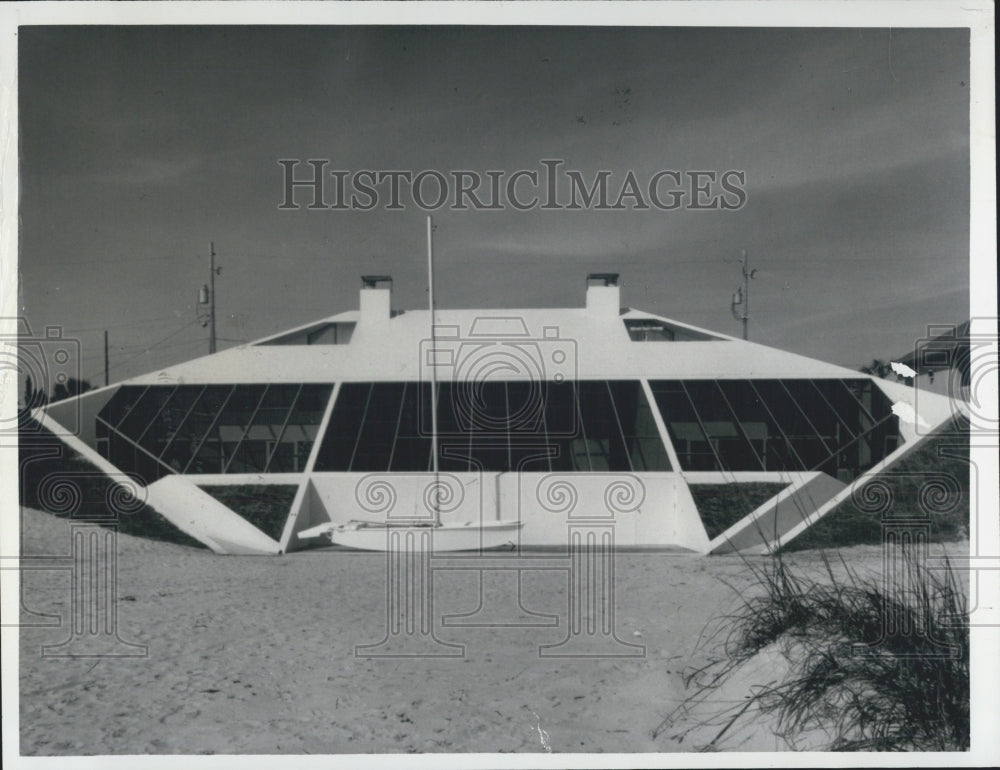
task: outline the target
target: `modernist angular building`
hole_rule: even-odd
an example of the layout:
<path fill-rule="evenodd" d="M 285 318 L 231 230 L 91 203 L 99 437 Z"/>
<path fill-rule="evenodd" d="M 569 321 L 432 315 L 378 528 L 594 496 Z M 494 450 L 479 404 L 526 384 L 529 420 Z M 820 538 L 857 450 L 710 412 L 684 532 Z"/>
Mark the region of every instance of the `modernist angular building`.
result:
<path fill-rule="evenodd" d="M 358 308 L 292 330 L 49 405 L 35 415 L 63 441 L 117 479 L 126 474 L 142 486 L 149 503 L 179 529 L 221 553 L 281 553 L 311 546 L 297 534 L 325 522 L 419 520 L 436 504 L 443 522 L 521 521 L 514 544 L 522 548 L 563 546 L 574 523 L 596 523 L 613 530 L 617 546 L 678 547 L 703 553 L 768 549 L 785 544 L 853 493 L 851 489 L 902 457 L 953 415 L 948 400 L 822 362 L 620 306 L 616 274 L 590 275 L 582 309 L 437 310 L 432 328 L 430 311 L 394 311 L 390 278 L 364 277 Z M 226 487 L 268 499 L 276 509 L 265 524 L 226 502 Z M 432 472 L 432 435 L 437 432 L 438 473 Z M 707 503 L 726 491 L 722 516 Z M 432 421 L 431 399 L 436 394 L 437 424 Z"/>

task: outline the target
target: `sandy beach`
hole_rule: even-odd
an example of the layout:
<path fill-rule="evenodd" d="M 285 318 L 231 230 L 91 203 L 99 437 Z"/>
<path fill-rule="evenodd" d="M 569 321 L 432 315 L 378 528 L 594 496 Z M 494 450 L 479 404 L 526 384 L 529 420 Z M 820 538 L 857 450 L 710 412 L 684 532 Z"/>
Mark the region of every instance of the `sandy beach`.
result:
<path fill-rule="evenodd" d="M 558 643 L 567 636 L 565 571 L 536 569 L 522 574 L 522 608 L 558 617 L 558 625 L 510 627 L 442 626 L 443 616 L 473 612 L 479 602 L 479 573 L 472 570 L 435 570 L 433 595 L 436 638 L 464 646 L 464 655 L 448 658 L 369 658 L 355 656 L 355 646 L 377 642 L 386 635 L 385 555 L 325 550 L 275 557 L 217 556 L 204 551 L 119 534 L 118 541 L 118 627 L 121 640 L 149 648 L 143 657 L 81 658 L 41 655 L 41 647 L 66 640 L 72 587 L 68 571 L 25 570 L 22 579 L 22 623 L 40 623 L 38 612 L 59 616 L 61 626 L 23 626 L 20 641 L 20 749 L 24 755 L 437 752 L 629 752 L 688 751 L 708 743 L 720 729 L 701 723 L 712 703 L 685 717 L 670 713 L 689 696 L 683 675 L 719 651 L 702 636 L 708 622 L 738 605 L 737 590 L 753 589 L 746 563 L 738 556 L 703 557 L 678 553 L 626 552 L 615 555 L 616 635 L 624 642 L 646 646 L 642 657 L 560 658 L 539 656 L 539 646 Z M 71 524 L 48 514 L 24 509 L 22 553 L 26 556 L 69 552 Z M 759 722 L 755 729 L 730 731 L 719 749 L 768 750 L 787 748 Z M 882 552 L 876 545 L 845 549 L 845 561 L 860 573 L 878 574 Z M 485 572 L 482 590 L 489 605 L 509 601 L 510 573 Z M 753 676 L 718 696 L 720 710 L 752 683 Z M 787 557 L 795 566 L 817 566 L 817 554 L 806 550 Z M 947 550 L 959 553 L 967 545 L 955 542 Z"/>

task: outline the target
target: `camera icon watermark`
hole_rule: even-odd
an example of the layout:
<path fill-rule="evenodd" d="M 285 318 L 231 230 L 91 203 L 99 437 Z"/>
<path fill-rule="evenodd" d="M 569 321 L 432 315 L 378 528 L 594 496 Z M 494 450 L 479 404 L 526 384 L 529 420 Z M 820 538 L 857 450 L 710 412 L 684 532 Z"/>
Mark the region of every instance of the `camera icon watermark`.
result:
<path fill-rule="evenodd" d="M 16 321 L 17 335 L 0 335 L 0 378 L 15 380 L 19 389 L 23 385 L 25 389 L 24 406 L 18 410 L 16 418 L 0 418 L 0 435 L 39 431 L 39 425 L 26 419 L 33 409 L 45 405 L 49 400 L 49 394 L 55 397 L 62 393 L 73 396 L 74 383 L 82 382 L 80 366 L 80 340 L 65 336 L 61 327 L 50 325 L 45 327 L 43 333 L 34 336 L 26 319 L 19 317 Z M 77 435 L 81 425 L 79 404 L 74 404 L 60 412 L 59 427 L 60 435 Z"/>
<path fill-rule="evenodd" d="M 959 432 L 964 432 L 963 424 L 968 421 L 968 429 L 973 434 L 995 436 L 1000 434 L 1000 416 L 997 409 L 995 386 L 1000 363 L 996 318 L 975 318 L 964 324 L 953 325 L 931 325 L 927 327 L 927 336 L 915 342 L 913 356 L 913 368 L 918 372 L 946 378 L 946 395 L 951 402 L 952 424 L 959 425 Z M 931 432 L 929 427 L 917 423 L 916 430 L 923 434 Z M 920 388 L 915 388 L 916 407 L 919 415 Z"/>
<path fill-rule="evenodd" d="M 420 341 L 420 380 L 439 382 L 437 434 L 442 438 L 467 437 L 471 431 L 484 438 L 494 437 L 512 440 L 541 436 L 571 436 L 576 434 L 578 417 L 573 409 L 555 415 L 545 409 L 550 388 L 575 387 L 578 369 L 577 342 L 561 336 L 558 326 L 545 326 L 533 333 L 522 316 L 477 316 L 465 335 L 459 325 L 436 326 L 432 338 Z M 430 410 L 421 406 L 420 433 L 425 436 L 431 435 Z M 429 396 L 421 390 L 421 399 Z"/>

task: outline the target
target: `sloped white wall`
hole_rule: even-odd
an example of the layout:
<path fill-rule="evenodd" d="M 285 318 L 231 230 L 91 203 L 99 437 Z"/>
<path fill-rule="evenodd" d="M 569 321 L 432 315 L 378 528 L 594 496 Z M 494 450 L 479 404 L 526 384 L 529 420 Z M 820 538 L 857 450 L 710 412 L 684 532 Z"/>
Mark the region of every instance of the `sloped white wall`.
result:
<path fill-rule="evenodd" d="M 185 533 L 203 543 L 215 552 L 223 554 L 247 554 L 262 555 L 279 553 L 279 544 L 211 496 L 180 476 L 171 475 L 160 479 L 147 487 L 148 493 L 147 501 L 169 521 Z"/>

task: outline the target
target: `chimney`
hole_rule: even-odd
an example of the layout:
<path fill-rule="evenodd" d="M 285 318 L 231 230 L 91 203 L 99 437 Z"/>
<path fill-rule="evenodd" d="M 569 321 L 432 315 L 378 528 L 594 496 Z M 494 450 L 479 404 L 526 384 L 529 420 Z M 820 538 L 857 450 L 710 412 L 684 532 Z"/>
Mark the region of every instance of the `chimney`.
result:
<path fill-rule="evenodd" d="M 360 308 L 359 323 L 363 324 L 381 322 L 387 322 L 391 316 L 392 277 L 387 275 L 367 275 L 362 277 L 362 287 L 360 293 Z"/>
<path fill-rule="evenodd" d="M 617 317 L 620 312 L 620 298 L 618 282 L 619 275 L 615 273 L 592 273 L 587 276 L 586 307 L 588 314 L 605 317 Z"/>

